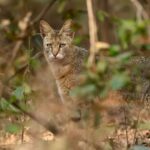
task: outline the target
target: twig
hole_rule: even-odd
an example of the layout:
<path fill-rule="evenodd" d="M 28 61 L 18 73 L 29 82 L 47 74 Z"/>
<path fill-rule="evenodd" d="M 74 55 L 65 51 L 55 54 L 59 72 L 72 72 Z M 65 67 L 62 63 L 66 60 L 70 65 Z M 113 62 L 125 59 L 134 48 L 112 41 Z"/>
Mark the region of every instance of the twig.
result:
<path fill-rule="evenodd" d="M 46 120 L 45 119 L 38 116 L 33 113 L 28 111 L 19 105 L 18 102 L 21 100 L 18 100 L 12 103 L 8 101 L 6 102 L 8 103 L 17 109 L 25 115 L 29 117 L 36 122 L 42 126 L 47 130 L 54 134 L 55 135 L 61 134 L 62 130 L 59 128 L 58 127 L 56 124 L 57 123 L 51 122 L 50 122 Z M 3 92 L 2 97 L 5 97 L 7 99 L 11 96 L 10 93 L 3 88 Z"/>
<path fill-rule="evenodd" d="M 7 83 L 12 79 L 19 73 L 23 71 L 28 67 L 29 63 L 26 63 L 20 67 L 14 74 L 9 77 L 7 77 L 9 78 L 5 80 L 5 85 Z M 42 52 L 40 52 L 36 54 L 30 59 L 33 59 L 38 58 L 42 56 Z"/>
<path fill-rule="evenodd" d="M 133 140 L 134 144 L 133 142 L 134 145 L 136 141 L 136 137 L 138 129 L 138 125 L 140 121 L 140 117 L 141 113 L 144 108 L 143 106 L 139 111 L 137 115 L 136 124 L 134 135 L 134 142 Z M 149 85 L 146 90 L 142 95 L 141 99 L 141 103 L 144 103 L 144 101 L 148 92 L 148 91 L 150 87 L 150 85 Z"/>
<path fill-rule="evenodd" d="M 10 61 L 9 64 L 13 64 L 12 63 L 16 56 L 20 48 L 23 43 L 23 40 L 18 40 L 15 45 L 12 51 L 12 56 Z"/>
<path fill-rule="evenodd" d="M 22 126 L 21 137 L 21 142 L 22 144 L 24 140 L 24 136 L 25 130 L 24 126 Z M 22 116 L 25 117 L 25 115 Z"/>
<path fill-rule="evenodd" d="M 133 144 L 136 144 L 136 137 L 138 130 L 138 125 L 140 121 L 140 117 L 141 111 L 144 109 L 141 109 L 138 113 L 137 118 L 135 124 L 135 129 L 134 133 Z"/>
<path fill-rule="evenodd" d="M 128 134 L 127 121 L 126 111 L 124 106 L 123 105 L 123 110 L 124 116 L 125 126 L 126 136 L 127 148 L 129 147 L 129 143 Z"/>
<path fill-rule="evenodd" d="M 9 61 L 10 63 L 8 64 L 11 64 L 15 58 L 19 50 L 23 43 L 23 39 L 26 38 L 28 32 L 26 31 L 30 28 L 28 27 L 31 27 L 41 19 L 48 11 L 53 5 L 56 1 L 59 1 L 57 0 L 54 0 L 50 1 L 50 3 L 44 7 L 39 15 L 34 19 L 32 20 L 34 21 L 30 21 L 31 19 L 32 13 L 30 12 L 28 12 L 21 22 L 25 25 L 24 26 L 19 36 L 20 38 L 16 43 L 13 49 L 13 52 L 11 60 Z"/>
<path fill-rule="evenodd" d="M 147 20 L 148 18 L 149 20 L 149 17 L 147 13 L 144 9 L 143 7 L 138 0 L 131 0 L 132 4 L 133 3 L 137 10 L 136 15 L 137 15 L 137 19 L 140 21 L 143 19 Z"/>
<path fill-rule="evenodd" d="M 35 114 L 32 113 L 27 111 L 20 106 L 16 103 L 10 103 L 10 104 L 19 110 L 27 116 L 29 117 L 41 125 L 46 129 L 56 135 L 60 133 L 60 129 L 58 129 L 58 126 L 57 128 L 55 123 L 51 123 L 42 118 L 40 118 L 40 117 L 35 115 Z"/>
<path fill-rule="evenodd" d="M 20 37 L 26 37 L 27 33 L 27 31 L 29 24 L 32 14 L 31 12 L 28 12 L 24 18 L 19 22 L 19 26 L 21 31 L 20 33 Z M 12 51 L 12 56 L 9 62 L 8 68 L 10 65 L 11 65 L 17 54 L 20 48 L 23 43 L 23 39 L 21 39 L 17 41 Z"/>
<path fill-rule="evenodd" d="M 89 64 L 92 64 L 94 61 L 94 59 L 96 51 L 96 44 L 98 39 L 97 34 L 97 28 L 95 19 L 93 11 L 92 0 L 86 0 L 88 15 L 89 30 L 90 38 L 90 55 L 88 61 Z"/>
<path fill-rule="evenodd" d="M 59 0 L 53 0 L 51 1 L 50 1 L 48 5 L 46 5 L 40 13 L 30 24 L 30 26 L 31 26 L 38 22 L 48 11 L 55 3 L 55 2 Z"/>

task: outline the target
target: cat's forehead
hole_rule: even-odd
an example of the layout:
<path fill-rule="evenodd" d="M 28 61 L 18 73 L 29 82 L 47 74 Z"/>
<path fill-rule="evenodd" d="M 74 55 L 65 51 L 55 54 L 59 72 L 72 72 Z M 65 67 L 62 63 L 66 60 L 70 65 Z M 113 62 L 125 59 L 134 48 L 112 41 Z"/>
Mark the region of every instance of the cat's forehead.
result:
<path fill-rule="evenodd" d="M 47 34 L 44 39 L 45 42 L 50 42 L 48 41 L 54 42 L 58 42 L 63 41 L 65 41 L 63 42 L 68 41 L 68 37 L 63 35 L 64 34 L 61 34 L 59 30 L 54 30 L 54 32 L 47 33 Z"/>
<path fill-rule="evenodd" d="M 60 37 L 59 30 L 53 30 L 53 32 L 51 32 L 47 33 L 46 39 L 47 37 L 47 39 Z"/>

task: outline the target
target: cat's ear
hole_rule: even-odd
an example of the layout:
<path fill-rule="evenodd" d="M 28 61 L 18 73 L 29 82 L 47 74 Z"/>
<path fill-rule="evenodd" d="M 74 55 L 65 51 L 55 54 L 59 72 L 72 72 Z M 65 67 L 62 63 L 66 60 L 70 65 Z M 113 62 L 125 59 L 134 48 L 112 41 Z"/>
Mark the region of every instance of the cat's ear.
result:
<path fill-rule="evenodd" d="M 65 35 L 68 36 L 73 39 L 74 37 L 74 33 L 71 29 L 72 24 L 72 20 L 70 19 L 68 20 L 66 20 L 62 27 L 60 31 L 60 33 Z"/>
<path fill-rule="evenodd" d="M 52 33 L 55 31 L 53 29 L 46 21 L 42 20 L 40 22 L 40 32 L 42 36 L 43 37 L 45 37 L 48 33 Z"/>

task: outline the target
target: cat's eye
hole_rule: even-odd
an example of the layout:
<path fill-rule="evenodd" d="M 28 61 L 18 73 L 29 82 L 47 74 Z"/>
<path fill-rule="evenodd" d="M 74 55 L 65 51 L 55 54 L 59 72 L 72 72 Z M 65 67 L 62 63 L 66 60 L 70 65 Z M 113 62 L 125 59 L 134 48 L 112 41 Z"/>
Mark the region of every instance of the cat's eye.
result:
<path fill-rule="evenodd" d="M 49 51 L 47 48 L 45 51 L 48 55 Z"/>
<path fill-rule="evenodd" d="M 52 44 L 51 43 L 47 43 L 46 46 L 48 47 L 52 47 Z"/>
<path fill-rule="evenodd" d="M 62 43 L 58 46 L 60 46 L 60 48 L 65 47 L 67 45 L 64 43 Z"/>

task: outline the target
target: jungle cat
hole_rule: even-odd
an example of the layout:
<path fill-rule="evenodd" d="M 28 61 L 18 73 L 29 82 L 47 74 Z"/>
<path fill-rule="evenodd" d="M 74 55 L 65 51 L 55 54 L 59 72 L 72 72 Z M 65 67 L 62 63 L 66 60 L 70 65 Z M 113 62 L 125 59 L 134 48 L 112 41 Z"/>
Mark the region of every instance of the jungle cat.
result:
<path fill-rule="evenodd" d="M 60 30 L 54 30 L 46 21 L 42 20 L 40 22 L 40 32 L 42 36 L 43 41 L 44 53 L 45 57 L 49 64 L 53 75 L 56 81 L 57 89 L 58 87 L 58 92 L 63 103 L 64 102 L 71 98 L 70 97 L 69 93 L 71 89 L 78 85 L 79 85 L 80 82 L 78 78 L 79 75 L 83 69 L 83 64 L 84 60 L 88 55 L 88 51 L 83 48 L 73 45 L 74 32 L 71 29 L 72 24 L 72 20 L 69 20 L 65 21 L 65 22 Z"/>

